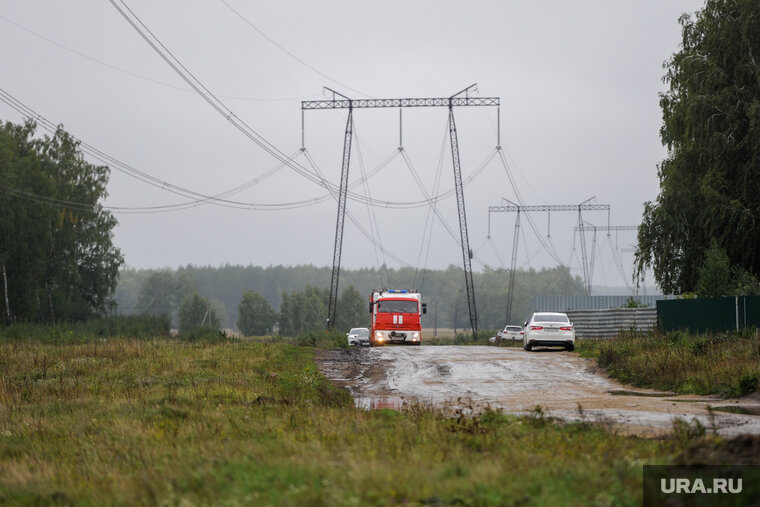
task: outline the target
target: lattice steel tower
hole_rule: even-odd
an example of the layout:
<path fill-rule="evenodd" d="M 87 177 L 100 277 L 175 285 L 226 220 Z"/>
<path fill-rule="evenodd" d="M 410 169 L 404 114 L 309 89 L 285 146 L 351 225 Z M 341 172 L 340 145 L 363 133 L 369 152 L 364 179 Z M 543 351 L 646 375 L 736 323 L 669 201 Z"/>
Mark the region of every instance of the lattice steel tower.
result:
<path fill-rule="evenodd" d="M 352 135 L 352 117 L 354 108 L 397 108 L 420 107 L 447 107 L 449 111 L 449 130 L 460 230 L 460 238 L 471 326 L 473 331 L 473 337 L 477 338 L 477 317 L 471 261 L 472 253 L 469 244 L 457 132 L 454 117 L 454 107 L 471 106 L 500 106 L 499 97 L 471 97 L 470 92 L 476 85 L 474 84 L 447 98 L 408 98 L 386 99 L 351 99 L 328 88 L 333 94 L 333 100 L 302 101 L 301 110 L 349 109 L 345 132 L 343 156 L 338 202 L 331 283 L 327 322 L 328 329 L 332 329 L 335 325 L 343 234 L 346 204 Z"/>

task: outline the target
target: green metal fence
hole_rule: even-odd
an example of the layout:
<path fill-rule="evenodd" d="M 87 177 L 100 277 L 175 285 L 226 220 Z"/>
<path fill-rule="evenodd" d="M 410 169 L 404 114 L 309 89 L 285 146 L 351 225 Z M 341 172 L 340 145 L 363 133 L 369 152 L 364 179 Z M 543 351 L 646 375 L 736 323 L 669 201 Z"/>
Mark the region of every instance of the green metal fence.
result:
<path fill-rule="evenodd" d="M 658 324 L 664 331 L 681 330 L 688 330 L 694 332 L 719 332 L 742 329 L 749 327 L 760 327 L 760 296 L 733 296 L 731 297 L 667 300 L 657 301 Z"/>

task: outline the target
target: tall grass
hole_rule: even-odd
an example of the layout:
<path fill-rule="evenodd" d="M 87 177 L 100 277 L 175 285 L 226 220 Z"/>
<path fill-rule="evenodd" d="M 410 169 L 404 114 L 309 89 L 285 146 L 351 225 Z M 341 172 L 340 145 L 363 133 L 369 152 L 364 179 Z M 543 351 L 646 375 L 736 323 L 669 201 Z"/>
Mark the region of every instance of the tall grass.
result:
<path fill-rule="evenodd" d="M 32 340 L 36 342 L 62 344 L 97 342 L 112 337 L 125 337 L 138 339 L 159 336 L 168 336 L 170 331 L 170 322 L 167 316 L 135 315 L 114 315 L 84 322 L 77 322 L 57 324 L 29 324 L 25 323 L 8 326 L 0 326 L 0 340 L 7 341 L 17 341 Z"/>
<path fill-rule="evenodd" d="M 690 334 L 680 331 L 667 333 L 655 332 L 645 334 L 628 332 L 613 340 L 582 340 L 580 350 L 584 356 L 594 358 L 612 376 L 624 382 L 643 387 L 693 394 L 717 394 L 730 397 L 743 396 L 757 391 L 760 377 L 760 338 L 754 330 L 717 334 Z"/>
<path fill-rule="evenodd" d="M 447 417 L 432 408 L 416 405 L 399 412 L 389 410 L 367 411 L 355 408 L 349 395 L 331 385 L 315 366 L 312 347 L 230 340 L 190 342 L 160 337 L 153 339 L 112 338 L 105 341 L 60 344 L 18 339 L 0 341 L 0 505 L 101 504 L 361 505 L 424 504 L 504 505 L 528 503 L 540 505 L 638 505 L 641 500 L 641 464 L 668 463 L 676 449 L 671 441 L 644 441 L 618 435 L 589 424 L 556 425 L 540 412 L 525 419 L 488 411 L 477 417 Z"/>

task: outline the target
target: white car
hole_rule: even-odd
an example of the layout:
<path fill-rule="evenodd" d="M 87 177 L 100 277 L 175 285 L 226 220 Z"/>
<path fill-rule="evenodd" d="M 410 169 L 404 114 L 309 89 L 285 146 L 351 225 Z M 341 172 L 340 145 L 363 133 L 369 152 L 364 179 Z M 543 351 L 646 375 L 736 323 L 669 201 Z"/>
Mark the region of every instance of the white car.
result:
<path fill-rule="evenodd" d="M 348 346 L 354 346 L 359 345 L 366 346 L 370 346 L 370 332 L 368 328 L 352 328 L 347 334 Z"/>
<path fill-rule="evenodd" d="M 575 333 L 573 325 L 565 313 L 543 312 L 538 312 L 533 314 L 529 320 L 525 323 L 523 338 L 523 347 L 526 351 L 530 351 L 534 346 L 561 346 L 570 351 L 574 351 L 575 339 Z"/>
<path fill-rule="evenodd" d="M 523 340 L 523 329 L 521 326 L 511 325 L 507 325 L 503 330 L 498 332 L 496 336 L 490 338 L 490 343 L 497 343 L 501 341 L 508 341 Z"/>

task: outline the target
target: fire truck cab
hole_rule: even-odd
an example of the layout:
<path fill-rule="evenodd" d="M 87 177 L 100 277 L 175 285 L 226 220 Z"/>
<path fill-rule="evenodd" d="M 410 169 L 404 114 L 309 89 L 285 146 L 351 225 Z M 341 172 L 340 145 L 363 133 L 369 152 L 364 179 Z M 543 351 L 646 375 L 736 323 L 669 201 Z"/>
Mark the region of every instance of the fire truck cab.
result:
<path fill-rule="evenodd" d="M 422 339 L 421 326 L 421 315 L 426 314 L 426 304 L 421 302 L 421 294 L 415 291 L 401 290 L 376 289 L 371 292 L 369 299 L 369 311 L 372 315 L 372 324 L 369 343 L 373 346 L 379 346 L 389 343 L 398 343 L 420 345 Z"/>

